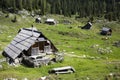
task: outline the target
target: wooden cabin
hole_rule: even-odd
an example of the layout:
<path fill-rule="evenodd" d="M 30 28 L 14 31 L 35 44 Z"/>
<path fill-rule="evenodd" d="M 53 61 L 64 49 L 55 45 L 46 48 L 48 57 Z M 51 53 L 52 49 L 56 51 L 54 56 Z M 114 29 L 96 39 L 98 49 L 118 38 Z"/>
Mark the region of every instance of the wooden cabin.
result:
<path fill-rule="evenodd" d="M 84 26 L 80 28 L 83 29 L 91 29 L 92 25 L 92 24 L 93 23 L 89 22 Z"/>
<path fill-rule="evenodd" d="M 41 18 L 39 17 L 38 16 L 35 20 L 36 23 L 41 23 Z"/>
<path fill-rule="evenodd" d="M 52 25 L 56 25 L 56 21 L 53 19 L 48 18 L 45 22 L 47 24 Z"/>
<path fill-rule="evenodd" d="M 112 29 L 105 27 L 103 27 L 100 33 L 102 35 L 111 35 L 112 33 Z"/>
<path fill-rule="evenodd" d="M 48 38 L 44 36 L 42 32 L 40 32 L 35 28 L 22 28 L 22 30 L 21 28 L 16 36 L 6 48 L 4 49 L 3 54 L 3 55 L 11 60 L 8 61 L 12 60 L 14 63 L 15 59 L 22 58 L 24 56 L 29 56 L 41 54 L 53 54 L 57 52 L 58 50 Z"/>

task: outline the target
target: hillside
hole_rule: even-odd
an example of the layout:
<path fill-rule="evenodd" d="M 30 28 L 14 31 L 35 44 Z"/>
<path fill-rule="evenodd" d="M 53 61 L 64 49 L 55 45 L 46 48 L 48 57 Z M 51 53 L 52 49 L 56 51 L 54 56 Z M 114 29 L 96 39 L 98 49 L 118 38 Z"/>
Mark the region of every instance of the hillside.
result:
<path fill-rule="evenodd" d="M 116 21 L 113 21 L 109 22 L 109 21 L 98 18 L 94 19 L 92 28 L 89 30 L 85 30 L 77 27 L 80 26 L 84 26 L 88 20 L 87 18 L 82 18 L 76 21 L 74 17 L 69 18 L 61 15 L 52 15 L 42 16 L 42 23 L 35 23 L 35 18 L 30 16 L 12 14 L 9 14 L 9 17 L 4 17 L 8 14 L 2 14 L 0 17 L 0 51 L 1 53 L 4 49 L 11 41 L 16 35 L 19 29 L 22 28 L 27 28 L 31 27 L 32 24 L 48 38 L 53 42 L 60 52 L 64 52 L 65 54 L 65 58 L 63 62 L 62 63 L 52 64 L 54 65 L 43 66 L 39 68 L 29 68 L 23 65 L 17 66 L 19 67 L 8 66 L 6 62 L 0 63 L 4 66 L 3 67 L 0 71 L 0 80 L 4 80 L 2 79 L 7 78 L 13 77 L 19 79 L 17 80 L 22 80 L 23 78 L 27 78 L 30 80 L 37 80 L 41 77 L 50 75 L 49 76 L 53 78 L 50 80 L 106 80 L 105 78 L 111 73 L 119 75 L 120 73 L 120 47 L 113 46 L 113 45 L 116 41 L 120 41 L 120 23 Z M 57 67 L 61 67 L 63 66 L 72 66 L 75 68 L 76 72 L 72 74 L 48 75 L 48 71 L 52 68 Z M 113 31 L 112 35 L 107 37 L 105 40 L 106 36 L 99 35 L 101 28 L 104 26 L 102 25 L 106 25 L 110 27 Z M 48 25 L 43 23 L 46 18 L 47 17 L 48 17 L 56 19 L 59 23 L 56 25 Z M 71 24 L 63 24 L 62 22 L 63 20 L 67 20 L 71 21 Z M 14 19 L 15 15 L 16 15 L 17 20 L 18 21 L 14 23 L 10 20 Z M 120 76 L 118 76 L 113 79 L 118 80 L 119 80 Z M 0 58 L 2 59 L 3 57 L 0 53 Z"/>
<path fill-rule="evenodd" d="M 120 0 L 0 0 L 0 10 L 7 13 L 9 12 L 14 13 L 18 13 L 19 10 L 23 10 L 24 9 L 29 11 L 33 13 L 31 14 L 37 14 L 41 15 L 50 14 L 57 14 L 67 16 L 71 17 L 70 16 L 78 14 L 77 15 L 77 17 L 83 18 L 84 17 L 89 17 L 93 16 L 100 17 L 104 17 L 104 18 L 109 20 L 110 21 L 114 20 L 115 21 L 119 20 L 120 22 Z"/>

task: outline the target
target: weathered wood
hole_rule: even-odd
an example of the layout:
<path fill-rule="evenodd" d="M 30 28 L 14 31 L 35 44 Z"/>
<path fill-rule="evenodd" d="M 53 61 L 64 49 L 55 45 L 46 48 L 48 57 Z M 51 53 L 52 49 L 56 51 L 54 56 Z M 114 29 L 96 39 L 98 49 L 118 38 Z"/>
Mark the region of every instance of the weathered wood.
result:
<path fill-rule="evenodd" d="M 9 44 L 8 47 L 13 49 L 13 51 L 15 51 L 18 55 L 21 51 L 21 50 L 13 45 L 11 44 Z"/>
<path fill-rule="evenodd" d="M 22 28 L 24 29 L 20 29 L 19 32 L 16 36 L 11 42 L 5 49 L 5 51 L 4 49 L 5 54 L 9 55 L 6 57 L 10 57 L 12 60 L 16 60 L 14 59 L 17 58 L 23 51 L 23 55 L 25 51 L 26 55 L 28 53 L 27 57 L 28 56 L 30 56 L 32 51 L 31 50 L 32 48 L 37 47 L 38 47 L 38 50 L 36 50 L 35 54 L 37 54 L 41 51 L 39 50 L 42 50 L 42 52 L 47 52 L 45 53 L 49 52 L 53 52 L 57 51 L 57 50 L 52 43 L 52 42 L 47 39 L 42 33 L 38 31 L 33 29 L 34 28 L 30 29 L 28 29 Z M 44 46 L 48 45 L 46 44 L 45 44 L 47 40 L 51 43 L 49 45 L 51 46 L 47 46 L 45 49 Z M 41 64 L 45 64 L 49 61 L 44 61 L 46 62 L 42 62 Z M 34 55 L 33 53 L 32 55 Z"/>
<path fill-rule="evenodd" d="M 55 56 L 55 61 L 58 62 L 62 62 L 64 59 L 64 53 L 56 53 Z"/>
<path fill-rule="evenodd" d="M 19 43 L 18 42 L 13 40 L 11 43 L 13 45 L 21 50 L 28 49 L 30 45 L 31 46 L 30 42 L 28 45 L 27 45 Z"/>
<path fill-rule="evenodd" d="M 9 58 L 10 57 L 14 59 L 19 55 L 15 53 L 17 52 L 15 52 L 11 49 L 8 47 L 6 49 L 5 47 L 5 52 L 9 52 L 8 56 L 9 54 Z"/>
<path fill-rule="evenodd" d="M 23 29 L 22 28 L 21 33 L 27 34 L 26 35 L 38 37 L 40 36 L 40 33 L 37 33 L 33 31 L 28 31 Z"/>
<path fill-rule="evenodd" d="M 62 74 L 73 73 L 73 71 L 64 71 L 60 72 L 54 72 L 57 74 Z"/>
<path fill-rule="evenodd" d="M 74 73 L 75 71 L 75 69 L 74 68 L 70 66 L 65 66 L 67 67 L 62 67 L 54 68 L 49 71 L 49 73 L 61 74 L 70 73 Z"/>

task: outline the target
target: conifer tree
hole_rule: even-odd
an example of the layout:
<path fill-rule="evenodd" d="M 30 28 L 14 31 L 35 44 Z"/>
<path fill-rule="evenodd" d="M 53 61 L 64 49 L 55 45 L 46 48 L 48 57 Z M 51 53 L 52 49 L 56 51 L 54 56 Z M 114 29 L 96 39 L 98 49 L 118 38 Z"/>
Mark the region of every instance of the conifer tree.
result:
<path fill-rule="evenodd" d="M 45 15 L 46 13 L 46 0 L 41 0 L 41 11 L 42 15 Z"/>
<path fill-rule="evenodd" d="M 19 0 L 18 3 L 18 9 L 22 10 L 23 8 L 22 1 L 24 0 Z"/>
<path fill-rule="evenodd" d="M 12 8 L 15 12 L 15 10 L 19 10 L 23 9 L 23 8 L 27 10 L 32 11 L 34 10 L 35 11 L 39 10 L 40 13 L 44 15 L 47 13 L 57 14 L 61 14 L 67 16 L 69 16 L 77 14 L 82 18 L 83 17 L 88 17 L 92 16 L 101 17 L 105 15 L 105 18 L 110 20 L 110 19 L 114 20 L 118 20 L 120 15 L 120 0 L 0 0 L 0 8 L 3 10 L 9 10 L 7 9 Z"/>
<path fill-rule="evenodd" d="M 32 6 L 33 8 L 32 4 L 32 0 L 27 0 L 27 9 L 30 11 L 32 11 Z"/>
<path fill-rule="evenodd" d="M 16 7 L 16 0 L 13 0 L 13 9 L 15 13 Z"/>

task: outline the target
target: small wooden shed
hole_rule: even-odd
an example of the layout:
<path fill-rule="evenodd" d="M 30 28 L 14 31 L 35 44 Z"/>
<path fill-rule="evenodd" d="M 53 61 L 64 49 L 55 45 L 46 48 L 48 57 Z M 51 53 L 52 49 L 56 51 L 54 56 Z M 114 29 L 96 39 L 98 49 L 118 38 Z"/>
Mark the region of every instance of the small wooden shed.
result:
<path fill-rule="evenodd" d="M 111 28 L 103 27 L 100 33 L 102 35 L 111 35 L 112 33 L 112 29 Z"/>
<path fill-rule="evenodd" d="M 83 29 L 90 29 L 92 27 L 92 23 L 90 22 L 89 22 L 84 26 L 80 28 Z"/>
<path fill-rule="evenodd" d="M 49 18 L 44 22 L 47 24 L 51 25 L 55 25 L 56 23 L 57 22 L 53 19 Z"/>
<path fill-rule="evenodd" d="M 41 18 L 39 17 L 38 16 L 35 20 L 36 23 L 41 23 Z"/>
<path fill-rule="evenodd" d="M 44 36 L 42 32 L 40 32 L 35 28 L 22 28 L 22 30 L 21 28 L 16 36 L 6 48 L 4 49 L 3 54 L 4 56 L 9 58 L 13 61 L 15 61 L 15 59 L 23 57 L 23 55 L 27 56 L 36 55 L 40 53 L 41 55 L 41 53 L 45 54 L 45 53 L 49 54 L 53 54 L 57 52 L 58 52 L 58 50 L 48 38 Z"/>

